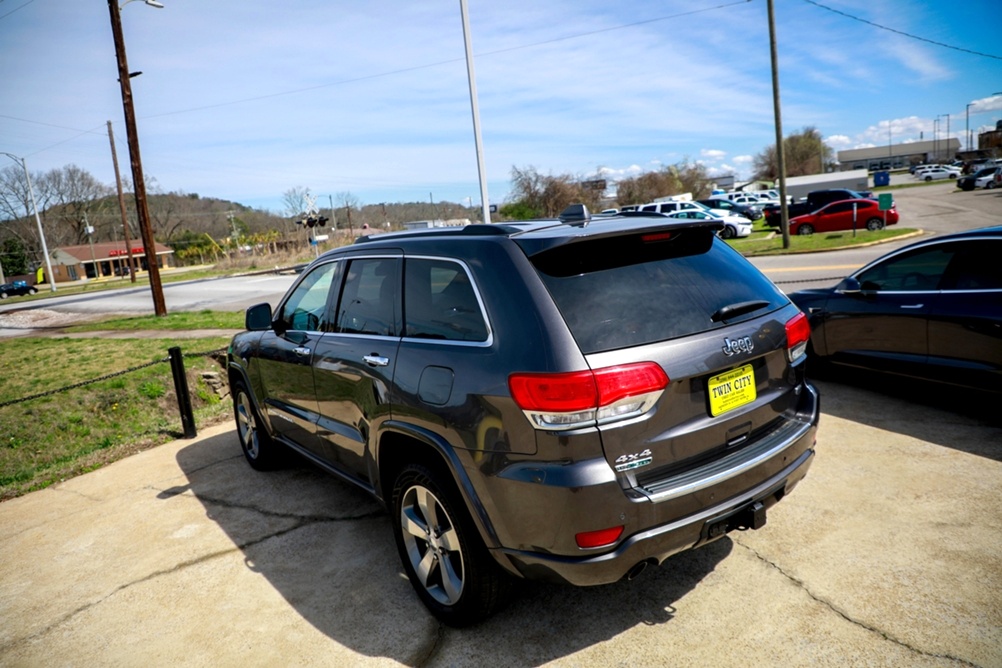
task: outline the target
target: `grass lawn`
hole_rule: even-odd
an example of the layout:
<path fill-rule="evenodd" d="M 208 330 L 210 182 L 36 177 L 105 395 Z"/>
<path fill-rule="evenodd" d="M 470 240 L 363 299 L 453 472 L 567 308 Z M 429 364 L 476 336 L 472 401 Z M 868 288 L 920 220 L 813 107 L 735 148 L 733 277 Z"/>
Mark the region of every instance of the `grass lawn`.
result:
<path fill-rule="evenodd" d="M 183 433 L 169 361 L 127 371 L 167 357 L 167 350 L 179 343 L 174 339 L 85 339 L 26 337 L 5 340 L 0 348 L 0 404 L 39 394 L 45 396 L 0 407 L 0 500 L 7 499 L 93 469 L 136 452 L 181 437 Z M 202 372 L 218 372 L 225 382 L 222 365 L 211 356 L 201 355 L 184 359 L 196 425 L 200 427 L 230 418 L 231 403 L 221 399 L 202 378 Z M 183 353 L 205 353 L 227 347 L 229 336 L 184 340 L 181 346 Z M 108 379 L 51 394 L 44 393 L 125 371 Z"/>
<path fill-rule="evenodd" d="M 782 236 L 778 229 L 767 227 L 760 220 L 754 224 L 752 236 L 742 239 L 731 239 L 727 242 L 736 250 L 746 256 L 771 255 L 804 252 L 812 252 L 852 247 L 890 239 L 914 233 L 916 229 L 892 227 L 873 232 L 864 229 L 854 232 L 850 230 L 809 235 L 791 235 L 789 248 L 784 249 Z"/>

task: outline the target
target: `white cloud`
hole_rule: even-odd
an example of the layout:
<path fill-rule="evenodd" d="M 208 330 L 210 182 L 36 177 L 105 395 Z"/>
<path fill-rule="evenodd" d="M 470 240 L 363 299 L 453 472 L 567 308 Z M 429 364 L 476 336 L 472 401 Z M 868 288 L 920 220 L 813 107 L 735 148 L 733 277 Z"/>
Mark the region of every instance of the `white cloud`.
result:
<path fill-rule="evenodd" d="M 714 149 L 702 149 L 699 154 L 705 158 L 713 159 L 715 160 L 724 158 L 728 153 L 725 151 Z"/>
<path fill-rule="evenodd" d="M 754 156 L 750 155 L 740 155 L 733 158 L 732 161 L 736 163 L 741 165 L 745 165 L 750 164 L 754 162 Z"/>

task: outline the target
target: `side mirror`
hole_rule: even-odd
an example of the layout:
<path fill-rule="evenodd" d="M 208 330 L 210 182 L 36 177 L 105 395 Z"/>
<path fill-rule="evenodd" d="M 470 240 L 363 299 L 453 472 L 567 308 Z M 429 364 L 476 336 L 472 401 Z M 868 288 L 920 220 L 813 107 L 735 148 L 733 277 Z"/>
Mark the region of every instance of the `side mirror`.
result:
<path fill-rule="evenodd" d="M 853 277 L 845 277 L 836 287 L 836 292 L 843 294 L 859 294 L 861 291 L 861 287 L 859 281 Z"/>
<path fill-rule="evenodd" d="M 261 303 L 250 307 L 246 310 L 245 317 L 245 328 L 249 331 L 265 331 L 272 328 L 272 312 L 270 303 Z"/>

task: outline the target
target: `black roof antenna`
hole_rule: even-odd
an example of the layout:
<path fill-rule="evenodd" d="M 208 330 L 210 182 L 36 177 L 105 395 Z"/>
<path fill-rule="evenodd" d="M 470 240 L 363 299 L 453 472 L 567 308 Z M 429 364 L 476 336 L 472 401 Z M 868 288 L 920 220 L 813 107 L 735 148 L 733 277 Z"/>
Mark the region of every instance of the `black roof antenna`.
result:
<path fill-rule="evenodd" d="M 585 225 L 591 220 L 591 215 L 585 204 L 578 203 L 572 204 L 565 208 L 559 215 L 559 219 L 562 223 L 569 224 L 576 224 Z"/>

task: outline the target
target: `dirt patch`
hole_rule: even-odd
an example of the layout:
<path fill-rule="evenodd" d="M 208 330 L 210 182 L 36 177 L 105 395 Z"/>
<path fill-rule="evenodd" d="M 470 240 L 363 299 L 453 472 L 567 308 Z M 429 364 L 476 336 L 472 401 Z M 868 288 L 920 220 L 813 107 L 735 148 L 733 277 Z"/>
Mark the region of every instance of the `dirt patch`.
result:
<path fill-rule="evenodd" d="M 90 314 L 68 313 L 45 309 L 25 309 L 0 312 L 0 329 L 14 330 L 28 333 L 36 331 L 45 332 L 59 331 L 70 326 L 83 324 L 107 317 L 107 314 L 94 315 Z"/>

